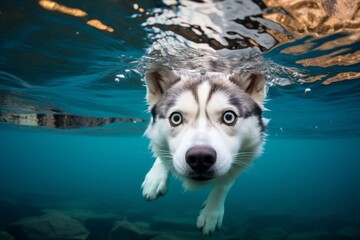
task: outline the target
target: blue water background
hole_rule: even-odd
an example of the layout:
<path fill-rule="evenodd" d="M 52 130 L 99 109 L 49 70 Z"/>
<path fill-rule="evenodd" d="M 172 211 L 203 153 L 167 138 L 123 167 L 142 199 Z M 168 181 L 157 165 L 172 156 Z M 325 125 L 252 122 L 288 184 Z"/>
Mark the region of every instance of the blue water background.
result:
<path fill-rule="evenodd" d="M 11 194 L 35 192 L 56 195 L 72 195 L 80 197 L 88 197 L 111 202 L 126 210 L 127 206 L 140 209 L 149 208 L 183 212 L 189 210 L 198 211 L 208 191 L 191 192 L 185 193 L 178 181 L 172 179 L 168 196 L 151 203 L 145 202 L 141 196 L 140 185 L 153 160 L 151 154 L 147 149 L 148 141 L 142 137 L 82 136 L 43 132 L 31 132 L 11 127 L 2 127 L 1 142 L 2 159 L 1 164 L 0 187 L 2 194 Z M 265 153 L 240 177 L 230 193 L 227 202 L 227 215 L 231 215 L 233 211 L 244 212 L 253 211 L 257 212 L 309 214 L 348 214 L 356 216 L 360 211 L 359 203 L 360 197 L 359 189 L 360 185 L 359 176 L 360 164 L 359 159 L 359 138 L 311 139 L 289 139 L 283 138 L 279 139 L 270 136 L 267 141 Z"/>
<path fill-rule="evenodd" d="M 224 225 L 230 225 L 234 218 L 239 219 L 255 214 L 288 214 L 299 216 L 321 216 L 342 215 L 360 224 L 360 80 L 351 80 L 325 86 L 319 83 L 299 84 L 284 87 L 276 86 L 269 88 L 266 117 L 271 119 L 264 153 L 238 180 L 227 198 Z M 92 14 L 116 27 L 116 33 L 111 35 L 89 27 L 83 21 L 40 9 L 35 1 L 7 1 L 7 9 L 16 9 L 15 5 L 21 3 L 23 16 L 15 19 L 18 25 L 2 26 L 0 62 L 2 84 L 0 88 L 1 94 L 10 94 L 26 104 L 33 104 L 44 109 L 58 109 L 71 114 L 102 117 L 137 117 L 149 119 L 144 99 L 145 91 L 140 75 L 135 71 L 136 61 L 142 57 L 151 43 L 144 40 L 147 34 L 139 21 L 134 20 L 128 12 L 132 5 L 118 6 L 114 8 L 96 8 L 96 3 L 89 3 Z M 118 123 L 111 126 L 81 130 L 60 130 L 4 124 L 0 124 L 0 196 L 10 197 L 28 193 L 33 193 L 57 196 L 72 196 L 104 202 L 114 207 L 114 211 L 130 216 L 130 212 L 139 211 L 150 212 L 154 215 L 185 216 L 195 218 L 210 189 L 206 188 L 193 192 L 184 192 L 179 181 L 171 179 L 168 194 L 152 203 L 144 201 L 141 195 L 140 185 L 154 160 L 148 147 L 149 141 L 141 135 L 147 123 L 131 124 L 129 128 Z M 300 39 L 266 53 L 265 58 L 287 67 L 300 67 L 294 63 L 299 56 L 282 55 L 279 50 L 305 41 Z M 328 68 L 313 67 L 305 69 L 313 76 L 327 72 L 334 75 L 338 72 L 360 69 L 358 65 Z M 303 58 L 326 53 L 313 51 L 300 56 Z M 124 74 L 126 78 L 115 81 L 117 74 Z M 328 37 L 317 40 L 319 44 L 330 40 Z M 359 50 L 359 42 L 349 47 Z M 143 218 L 139 217 L 134 220 L 147 220 L 146 213 Z M 311 88 L 311 92 L 304 93 L 306 88 Z M 344 36 L 340 34 L 330 37 L 335 38 Z"/>

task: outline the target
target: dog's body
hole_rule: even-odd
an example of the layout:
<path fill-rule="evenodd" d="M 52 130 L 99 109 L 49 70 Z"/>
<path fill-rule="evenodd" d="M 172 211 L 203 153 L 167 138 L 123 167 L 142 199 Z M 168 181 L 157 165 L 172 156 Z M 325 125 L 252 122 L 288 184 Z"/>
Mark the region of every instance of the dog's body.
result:
<path fill-rule="evenodd" d="M 166 193 L 168 178 L 170 172 L 182 180 L 186 189 L 192 189 L 210 183 L 213 187 L 204 205 L 197 220 L 197 227 L 205 234 L 210 234 L 221 226 L 224 212 L 224 202 L 228 192 L 236 178 L 244 168 L 250 164 L 253 159 L 261 153 L 265 135 L 265 121 L 262 117 L 263 103 L 265 92 L 265 78 L 261 75 L 252 73 L 232 74 L 186 70 L 173 70 L 157 66 L 149 70 L 145 77 L 147 85 L 147 98 L 152 116 L 152 120 L 145 134 L 151 139 L 151 147 L 156 157 L 156 161 L 146 176 L 142 185 L 143 195 L 147 200 L 153 200 Z"/>

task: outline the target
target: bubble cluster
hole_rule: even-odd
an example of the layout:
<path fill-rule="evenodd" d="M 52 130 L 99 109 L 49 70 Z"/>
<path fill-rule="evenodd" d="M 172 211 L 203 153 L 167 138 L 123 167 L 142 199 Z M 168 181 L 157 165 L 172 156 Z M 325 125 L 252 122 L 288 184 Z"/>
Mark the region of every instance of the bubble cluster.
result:
<path fill-rule="evenodd" d="M 255 48 L 251 48 L 235 50 L 225 50 L 217 51 L 210 49 L 206 49 L 186 47 L 182 44 L 179 44 L 175 42 L 167 43 L 169 44 L 162 44 L 158 43 L 150 48 L 148 54 L 141 59 L 138 64 L 137 69 L 140 74 L 144 74 L 150 65 L 154 63 L 171 69 L 178 69 L 196 70 L 200 73 L 209 72 L 239 73 L 241 72 L 262 73 L 266 78 L 269 86 L 279 86 L 281 87 L 293 84 L 299 84 L 303 83 L 302 78 L 303 74 L 299 73 L 297 69 L 282 66 L 265 58 L 259 49 Z"/>

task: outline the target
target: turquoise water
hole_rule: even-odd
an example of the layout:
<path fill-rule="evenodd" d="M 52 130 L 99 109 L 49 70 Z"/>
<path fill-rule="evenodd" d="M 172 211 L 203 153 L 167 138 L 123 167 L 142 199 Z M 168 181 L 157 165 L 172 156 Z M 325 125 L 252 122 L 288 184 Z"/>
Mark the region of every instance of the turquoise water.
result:
<path fill-rule="evenodd" d="M 52 114 L 56 113 L 99 118 L 130 118 L 143 119 L 147 122 L 119 122 L 103 126 L 68 129 L 57 129 L 40 126 L 26 126 L 13 123 L 0 123 L 0 231 L 9 231 L 7 226 L 21 219 L 40 215 L 44 209 L 66 210 L 71 209 L 85 209 L 103 213 L 115 214 L 117 220 L 127 219 L 131 222 L 145 222 L 158 234 L 169 234 L 202 239 L 195 226 L 197 214 L 210 189 L 206 188 L 191 192 L 184 192 L 179 181 L 171 179 L 168 194 L 155 202 L 146 202 L 141 195 L 140 185 L 153 160 L 152 155 L 148 148 L 149 141 L 142 136 L 150 117 L 146 111 L 145 92 L 139 65 L 147 50 L 152 45 L 156 32 L 144 26 L 147 18 L 136 15 L 132 2 L 107 1 L 101 6 L 95 2 L 81 2 L 61 1 L 64 5 L 86 10 L 89 17 L 79 18 L 44 9 L 35 1 L 5 1 L 0 8 L 0 112 L 14 114 Z M 330 50 L 317 49 L 321 44 L 345 37 L 350 33 L 341 32 L 332 35 L 316 38 L 308 36 L 279 45 L 263 52 L 264 60 L 272 69 L 267 72 L 269 85 L 266 117 L 271 119 L 264 153 L 238 180 L 227 197 L 223 231 L 214 234 L 214 239 L 359 239 L 360 223 L 360 83 L 359 79 L 343 81 L 325 85 L 318 81 L 311 83 L 302 83 L 300 75 L 316 76 L 324 74 L 329 78 L 343 72 L 357 72 L 360 68 L 359 63 L 323 67 L 315 66 L 305 67 L 295 62 L 301 59 L 314 58 L 339 50 L 348 53 L 353 53 L 360 49 L 360 42 L 356 41 Z M 86 24 L 89 18 L 98 18 L 115 29 L 113 33 L 99 30 Z M 282 50 L 309 42 L 314 45 L 300 54 L 284 54 Z M 158 2 L 143 1 L 138 4 L 146 9 L 157 9 L 164 6 Z M 106 232 L 97 235 L 88 226 L 90 232 L 89 239 L 109 239 Z M 170 225 L 156 225 L 159 218 L 165 218 L 169 222 L 178 221 L 182 223 Z M 270 82 L 275 79 L 290 79 L 291 85 Z M 348 227 L 355 229 L 350 235 L 342 234 L 341 230 Z"/>

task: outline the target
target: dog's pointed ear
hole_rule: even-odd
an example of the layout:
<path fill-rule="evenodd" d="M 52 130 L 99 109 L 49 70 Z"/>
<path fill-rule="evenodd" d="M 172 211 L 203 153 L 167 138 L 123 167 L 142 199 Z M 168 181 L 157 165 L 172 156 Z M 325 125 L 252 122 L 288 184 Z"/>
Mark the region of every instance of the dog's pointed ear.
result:
<path fill-rule="evenodd" d="M 157 67 L 158 68 L 153 68 L 147 71 L 145 75 L 146 84 L 147 88 L 147 96 L 146 96 L 148 104 L 151 106 L 155 105 L 166 91 L 168 89 L 175 83 L 180 79 L 176 72 L 172 70 L 167 68 Z"/>
<path fill-rule="evenodd" d="M 231 75 L 230 76 L 230 81 L 231 81 L 237 85 L 247 93 L 248 93 L 253 100 L 263 108 L 263 104 L 266 93 L 266 90 L 265 85 L 266 81 L 264 75 L 263 75 L 259 73 L 235 73 Z"/>

